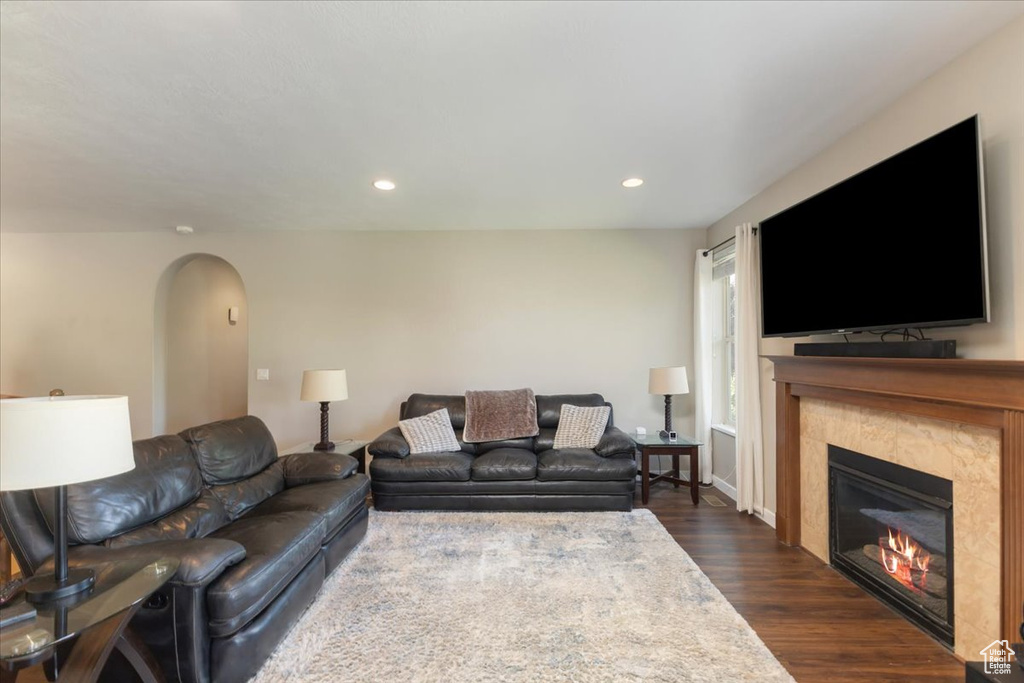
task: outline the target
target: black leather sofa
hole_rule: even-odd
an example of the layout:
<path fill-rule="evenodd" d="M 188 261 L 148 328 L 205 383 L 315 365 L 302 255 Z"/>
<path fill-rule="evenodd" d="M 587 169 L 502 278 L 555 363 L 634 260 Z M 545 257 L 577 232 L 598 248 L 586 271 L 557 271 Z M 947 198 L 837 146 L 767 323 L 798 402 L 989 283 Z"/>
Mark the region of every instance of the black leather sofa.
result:
<path fill-rule="evenodd" d="M 139 556 L 175 556 L 182 562 L 175 576 L 133 619 L 130 626 L 152 650 L 168 681 L 230 683 L 246 681 L 256 672 L 318 592 L 324 580 L 365 535 L 368 519 L 366 501 L 369 485 L 366 475 L 356 474 L 357 460 L 347 455 L 304 453 L 279 457 L 270 432 L 260 419 L 251 416 L 209 424 L 133 443 L 136 469 L 124 474 L 68 487 L 70 565 L 75 566 Z M 0 493 L 0 521 L 21 566 L 29 575 L 52 568 L 52 489 Z M 107 671 L 106 679 L 120 679 Z"/>
<path fill-rule="evenodd" d="M 506 511 L 605 510 L 632 510 L 635 487 L 635 441 L 613 425 L 611 415 L 600 443 L 593 449 L 552 449 L 562 404 L 611 407 L 600 394 L 536 396 L 539 433 L 536 437 L 480 443 L 466 443 L 463 439 L 466 405 L 464 396 L 413 394 L 401 405 L 400 419 L 414 418 L 447 407 L 461 450 L 457 452 L 412 454 L 398 427 L 388 430 L 366 448 L 373 457 L 370 467 L 374 506 L 382 510 L 502 510 Z"/>

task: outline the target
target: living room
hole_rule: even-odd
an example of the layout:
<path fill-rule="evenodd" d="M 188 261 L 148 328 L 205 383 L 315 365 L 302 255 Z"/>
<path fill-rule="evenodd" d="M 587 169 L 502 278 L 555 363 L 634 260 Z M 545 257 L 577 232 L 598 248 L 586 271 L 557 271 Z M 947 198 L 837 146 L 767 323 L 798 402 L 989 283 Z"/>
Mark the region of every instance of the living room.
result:
<path fill-rule="evenodd" d="M 962 680 L 967 643 L 1013 640 L 1009 603 L 1023 561 L 1014 561 L 1012 494 L 1023 441 L 974 404 L 953 414 L 907 413 L 953 426 L 968 423 L 1006 435 L 993 443 L 1002 481 L 987 483 L 991 505 L 977 509 L 979 537 L 996 529 L 987 568 L 1001 586 L 983 614 L 958 626 L 956 646 L 939 642 L 838 574 L 828 565 L 828 525 L 815 522 L 816 498 L 828 488 L 804 472 L 811 450 L 787 442 L 785 420 L 818 434 L 843 433 L 841 415 L 899 431 L 904 407 L 866 399 L 851 408 L 836 398 L 894 391 L 853 375 L 842 388 L 768 357 L 794 358 L 794 343 L 836 338 L 755 335 L 743 386 L 758 399 L 760 428 L 736 434 L 720 329 L 709 351 L 695 333 L 699 253 L 966 119 L 977 116 L 983 150 L 989 322 L 927 329 L 932 340 L 956 340 L 958 359 L 1007 364 L 993 377 L 956 379 L 994 387 L 1024 361 L 1024 22 L 1023 2 L 807 3 L 31 3 L 0 2 L 0 392 L 28 398 L 49 394 L 128 396 L 131 438 L 138 441 L 244 415 L 258 416 L 282 453 L 319 437 L 317 401 L 300 401 L 305 370 L 345 367 L 346 399 L 329 402 L 330 438 L 364 444 L 397 427 L 403 403 L 416 393 L 462 397 L 467 391 L 529 388 L 537 395 L 537 430 L 544 430 L 542 397 L 598 394 L 613 407 L 613 425 L 632 438 L 664 428 L 665 395 L 647 386 L 652 368 L 686 367 L 689 386 L 672 397 L 673 429 L 699 443 L 700 505 L 684 489 L 658 482 L 644 502 L 639 481 L 627 515 L 650 510 L 671 548 L 650 542 L 644 577 L 671 582 L 691 557 L 740 621 L 716 622 L 762 659 L 744 660 L 750 680 Z M 655 622 L 615 601 L 595 608 L 643 622 L 644 654 L 610 669 L 582 655 L 603 649 L 563 624 L 551 627 L 545 669 L 511 646 L 481 653 L 511 668 L 497 671 L 471 657 L 415 672 L 416 652 L 387 670 L 361 656 L 328 664 L 336 680 L 530 679 L 539 672 L 551 680 L 728 680 L 740 671 L 703 660 L 668 627 L 687 614 L 685 601 Z M 217 334 L 232 335 L 233 350 L 196 351 L 182 318 L 193 308 L 177 299 L 190 272 L 202 306 L 215 297 Z M 348 548 L 323 585 L 366 580 L 366 570 L 350 569 L 390 536 L 389 521 L 411 515 L 371 508 L 365 540 Z M 514 542 L 468 545 L 437 530 L 431 538 L 458 554 L 498 553 L 483 589 L 489 597 L 521 562 Z M 564 513 L 467 512 L 524 539 Z M 412 639 L 465 626 L 439 613 L 420 623 L 409 613 L 391 636 Z M 786 575 L 759 591 L 756 575 L 783 571 L 788 564 L 819 586 L 795 586 Z M 825 586 L 842 595 L 838 607 L 790 597 Z M 908 642 L 919 663 L 908 671 L 884 643 Z M 227 300 L 202 283 L 216 270 L 235 282 Z M 822 258 L 851 239 L 822 230 Z M 807 282 L 802 306 L 827 306 L 815 282 Z M 227 366 L 240 367 L 224 393 L 214 379 Z M 518 619 L 525 629 L 544 607 L 529 602 Z M 803 391 L 798 415 L 777 386 Z M 258 676 L 287 677 L 279 656 Z M 571 512 L 594 524 L 615 512 Z M 713 317 L 721 314 L 724 283 L 717 279 Z M 934 395 L 916 403 L 953 405 L 954 398 Z M 296 642 L 289 626 L 280 635 L 284 653 Z M 335 625 L 350 638 L 355 618 Z M 203 671 L 194 680 L 234 680 Z M 552 548 L 546 562 L 575 546 Z"/>

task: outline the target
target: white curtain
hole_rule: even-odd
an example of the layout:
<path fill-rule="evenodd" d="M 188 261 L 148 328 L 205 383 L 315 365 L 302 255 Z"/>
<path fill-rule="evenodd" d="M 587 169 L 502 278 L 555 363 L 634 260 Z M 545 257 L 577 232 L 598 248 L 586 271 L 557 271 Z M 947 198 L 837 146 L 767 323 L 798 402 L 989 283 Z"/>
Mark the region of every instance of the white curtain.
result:
<path fill-rule="evenodd" d="M 706 257 L 703 250 L 697 250 L 694 274 L 694 301 L 693 305 L 694 317 L 694 390 L 696 429 L 695 438 L 704 444 L 700 449 L 700 474 L 702 483 L 711 484 L 713 480 L 712 437 L 712 415 L 713 397 L 712 390 L 713 368 L 713 346 L 712 313 L 714 303 L 712 287 L 713 283 L 712 273 L 713 255 L 709 252 Z"/>
<path fill-rule="evenodd" d="M 754 227 L 749 222 L 736 227 L 736 283 L 737 307 L 736 347 L 737 429 L 736 449 L 737 465 L 737 509 L 762 515 L 764 511 L 764 465 L 760 397 L 760 377 L 758 351 L 760 298 L 759 285 L 759 251 Z"/>

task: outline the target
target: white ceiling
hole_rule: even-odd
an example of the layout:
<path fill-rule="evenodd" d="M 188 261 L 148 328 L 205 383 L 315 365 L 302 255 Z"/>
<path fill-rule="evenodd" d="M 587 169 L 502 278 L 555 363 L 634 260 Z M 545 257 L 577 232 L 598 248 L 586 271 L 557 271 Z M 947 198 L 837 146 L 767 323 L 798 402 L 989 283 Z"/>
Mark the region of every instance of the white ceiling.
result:
<path fill-rule="evenodd" d="M 154 231 L 186 223 L 200 231 L 373 229 L 704 228 L 855 127 L 939 67 L 1024 11 L 1024 2 L 304 2 L 2 2 L 0 13 L 0 227 L 6 231 Z M 376 177 L 391 177 L 399 188 L 388 195 L 370 187 Z M 635 174 L 647 180 L 641 189 L 624 190 L 619 181 Z"/>

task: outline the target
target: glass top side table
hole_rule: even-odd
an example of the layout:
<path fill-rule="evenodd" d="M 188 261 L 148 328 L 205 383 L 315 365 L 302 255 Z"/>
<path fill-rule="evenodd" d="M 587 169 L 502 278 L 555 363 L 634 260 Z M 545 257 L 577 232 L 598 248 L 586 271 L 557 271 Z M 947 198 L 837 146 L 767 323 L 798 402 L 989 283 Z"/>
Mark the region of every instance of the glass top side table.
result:
<path fill-rule="evenodd" d="M 660 436 L 657 431 L 642 436 L 635 434 L 629 434 L 637 444 L 641 460 L 640 465 L 642 496 L 642 504 L 648 504 L 651 484 L 661 481 L 673 482 L 677 489 L 680 485 L 689 486 L 693 505 L 699 505 L 699 463 L 698 450 L 702 443 L 688 436 L 680 435 L 674 440 Z M 653 456 L 672 455 L 673 468 L 667 472 L 651 476 L 649 459 Z M 689 480 L 682 479 L 680 472 L 680 455 L 689 456 Z"/>
<path fill-rule="evenodd" d="M 34 604 L 36 615 L 0 629 L 0 673 L 4 682 L 16 680 L 18 670 L 53 658 L 58 646 L 78 637 L 66 661 L 60 662 L 58 674 L 61 683 L 84 680 L 94 680 L 114 648 L 119 649 L 136 669 L 143 681 L 163 680 L 147 648 L 125 629 L 132 616 L 153 593 L 173 577 L 179 565 L 178 558 L 166 557 L 155 560 L 150 558 L 90 565 L 96 575 L 96 583 L 91 591 L 46 604 Z M 13 607 L 25 601 L 23 595 L 7 607 Z"/>

